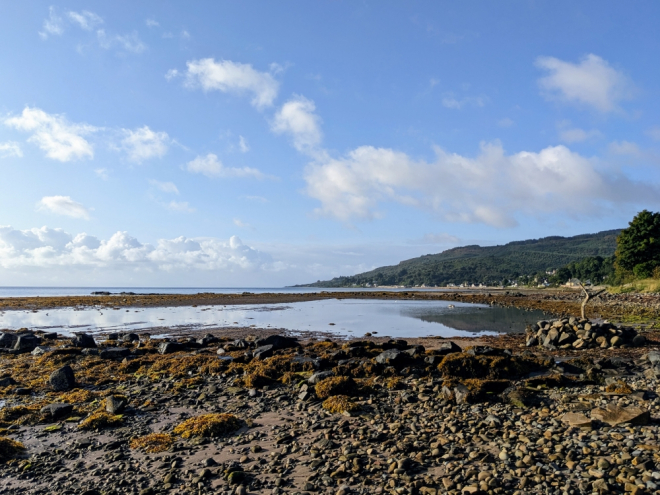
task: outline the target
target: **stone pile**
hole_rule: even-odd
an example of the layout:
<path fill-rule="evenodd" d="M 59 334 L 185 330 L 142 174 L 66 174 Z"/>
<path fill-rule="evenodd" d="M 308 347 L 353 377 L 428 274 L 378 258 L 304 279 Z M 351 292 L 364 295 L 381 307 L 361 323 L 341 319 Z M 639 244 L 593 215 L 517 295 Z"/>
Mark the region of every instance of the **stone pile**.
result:
<path fill-rule="evenodd" d="M 645 337 L 639 334 L 633 328 L 615 325 L 609 322 L 595 323 L 587 319 L 571 317 L 547 321 L 540 321 L 527 327 L 526 332 L 526 347 L 533 347 L 541 346 L 549 350 L 566 349 L 573 349 L 577 350 L 595 348 L 618 348 L 639 347 L 644 345 L 646 341 Z"/>

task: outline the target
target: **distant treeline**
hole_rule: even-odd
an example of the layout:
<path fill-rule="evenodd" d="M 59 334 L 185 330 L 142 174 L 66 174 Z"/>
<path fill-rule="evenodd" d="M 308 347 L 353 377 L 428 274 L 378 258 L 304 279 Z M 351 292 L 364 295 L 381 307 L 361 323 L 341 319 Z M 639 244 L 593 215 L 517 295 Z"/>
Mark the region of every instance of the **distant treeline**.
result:
<path fill-rule="evenodd" d="M 617 246 L 616 240 L 621 230 L 611 230 L 594 234 L 588 234 L 571 237 L 548 237 L 540 239 L 512 242 L 502 246 L 481 247 L 476 245 L 454 248 L 438 254 L 431 254 L 403 261 L 396 265 L 383 267 L 357 275 L 337 277 L 328 281 L 319 281 L 308 286 L 327 287 L 344 287 L 373 285 L 436 286 L 459 285 L 463 284 L 508 285 L 514 282 L 525 285 L 535 283 L 563 283 L 572 277 L 599 282 L 610 276 L 612 269 L 612 258 Z"/>

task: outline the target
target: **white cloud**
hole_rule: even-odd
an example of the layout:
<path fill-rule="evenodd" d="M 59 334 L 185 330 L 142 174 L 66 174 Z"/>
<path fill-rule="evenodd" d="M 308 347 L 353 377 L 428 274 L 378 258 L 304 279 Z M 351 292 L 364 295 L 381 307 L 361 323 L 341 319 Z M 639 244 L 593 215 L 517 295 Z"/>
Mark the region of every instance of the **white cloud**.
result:
<path fill-rule="evenodd" d="M 239 135 L 239 150 L 243 153 L 245 153 L 249 151 L 250 149 L 245 138 L 241 135 L 240 137 Z"/>
<path fill-rule="evenodd" d="M 75 218 L 89 219 L 89 210 L 79 203 L 73 200 L 68 196 L 45 196 L 38 202 L 37 207 L 40 210 L 45 210 L 59 215 L 63 215 Z"/>
<path fill-rule="evenodd" d="M 102 270 L 112 274 L 116 271 L 152 272 L 161 271 L 167 272 L 180 271 L 216 272 L 215 277 L 224 273 L 277 270 L 278 266 L 269 255 L 245 244 L 236 235 L 225 241 L 215 238 L 190 238 L 182 237 L 158 240 L 155 245 L 141 242 L 126 232 L 117 232 L 105 241 L 86 234 L 72 235 L 60 229 L 53 229 L 46 227 L 23 230 L 14 229 L 10 226 L 0 226 L 0 268 L 5 269 L 37 268 L 41 270 L 63 268 L 70 274 L 70 269 L 80 269 L 85 272 L 91 269 Z"/>
<path fill-rule="evenodd" d="M 95 169 L 95 174 L 96 172 L 97 176 L 103 180 L 108 180 L 109 178 L 109 174 L 107 169 L 105 168 L 98 168 L 100 169 Z"/>
<path fill-rule="evenodd" d="M 14 156 L 17 157 L 22 157 L 23 153 L 18 143 L 11 141 L 7 141 L 9 142 L 0 143 L 0 158 L 5 158 Z"/>
<path fill-rule="evenodd" d="M 300 95 L 295 95 L 293 98 L 286 102 L 276 114 L 271 126 L 272 130 L 277 133 L 289 135 L 292 139 L 294 147 L 299 151 L 308 153 L 314 150 L 321 143 L 322 135 L 320 128 L 320 119 L 315 113 L 315 106 L 314 102 Z"/>
<path fill-rule="evenodd" d="M 40 109 L 26 107 L 22 112 L 21 116 L 6 118 L 4 122 L 7 126 L 33 134 L 27 141 L 34 143 L 46 152 L 46 156 L 52 159 L 64 162 L 84 158 L 94 158 L 93 146 L 82 136 L 95 132 L 97 128 L 87 124 L 78 124 L 70 123 L 63 115 L 49 114 Z"/>
<path fill-rule="evenodd" d="M 78 12 L 70 11 L 67 16 L 80 27 L 85 30 L 91 31 L 94 27 L 103 23 L 103 19 L 95 13 L 88 11 L 83 11 L 79 13 Z"/>
<path fill-rule="evenodd" d="M 138 54 L 143 52 L 147 49 L 147 45 L 141 41 L 136 31 L 130 34 L 118 35 L 108 35 L 102 28 L 96 31 L 98 43 L 103 49 L 110 49 L 116 46 L 118 46 L 126 51 Z"/>
<path fill-rule="evenodd" d="M 624 141 L 614 141 L 609 144 L 608 148 L 611 153 L 618 155 L 642 156 L 643 154 L 638 145 L 635 143 L 623 140 Z"/>
<path fill-rule="evenodd" d="M 486 100 L 484 97 L 465 97 L 458 99 L 451 94 L 447 94 L 442 100 L 442 105 L 447 108 L 460 110 L 465 106 L 480 107 L 484 107 Z"/>
<path fill-rule="evenodd" d="M 512 119 L 508 118 L 504 118 L 497 122 L 499 127 L 507 128 L 513 126 L 515 123 Z"/>
<path fill-rule="evenodd" d="M 211 178 L 216 177 L 222 178 L 237 177 L 250 177 L 258 179 L 266 178 L 267 176 L 255 168 L 245 167 L 237 168 L 224 166 L 215 154 L 210 153 L 205 156 L 199 156 L 186 164 L 185 168 L 188 172 L 195 173 L 199 173 Z"/>
<path fill-rule="evenodd" d="M 309 165 L 306 170 L 307 193 L 322 202 L 316 213 L 348 221 L 354 218 L 371 219 L 379 216 L 378 205 L 389 200 L 430 211 L 446 221 L 475 222 L 500 227 L 517 225 L 517 216 L 562 213 L 573 217 L 600 215 L 610 207 L 628 204 L 659 203 L 658 188 L 653 185 L 632 182 L 620 174 L 600 173 L 597 160 L 583 157 L 563 146 L 548 147 L 538 152 L 521 152 L 507 156 L 500 143 L 482 144 L 480 153 L 475 159 L 448 153 L 439 147 L 435 148 L 436 157 L 434 161 L 415 160 L 404 153 L 389 149 L 363 146 L 338 159 L 327 157 Z"/>
<path fill-rule="evenodd" d="M 181 75 L 177 69 L 170 69 L 165 75 L 166 80 L 170 81 L 171 80 Z"/>
<path fill-rule="evenodd" d="M 602 137 L 602 133 L 598 130 L 594 129 L 588 131 L 578 128 L 559 128 L 559 137 L 561 141 L 568 143 L 581 142 Z"/>
<path fill-rule="evenodd" d="M 152 27 L 157 27 L 161 25 L 155 20 L 153 19 L 147 19 L 145 22 L 146 26 L 151 28 Z"/>
<path fill-rule="evenodd" d="M 221 60 L 217 62 L 211 58 L 187 61 L 186 86 L 193 88 L 200 87 L 205 91 L 217 90 L 222 92 L 239 94 L 250 93 L 254 96 L 251 101 L 252 105 L 260 109 L 272 105 L 279 88 L 279 84 L 270 73 L 257 71 L 251 65 L 238 63 L 226 60 Z"/>
<path fill-rule="evenodd" d="M 646 134 L 654 140 L 656 141 L 660 141 L 660 126 L 654 126 L 646 131 Z"/>
<path fill-rule="evenodd" d="M 166 206 L 169 210 L 181 212 L 191 213 L 196 211 L 196 209 L 190 206 L 188 202 L 170 201 Z"/>
<path fill-rule="evenodd" d="M 252 201 L 261 203 L 265 203 L 269 202 L 268 199 L 260 196 L 248 195 L 249 196 L 244 196 L 245 199 Z"/>
<path fill-rule="evenodd" d="M 548 72 L 548 75 L 539 79 L 539 85 L 544 95 L 548 98 L 589 106 L 594 108 L 603 113 L 617 110 L 621 101 L 631 98 L 634 92 L 634 87 L 631 81 L 621 72 L 611 67 L 607 61 L 593 54 L 588 54 L 577 64 L 563 61 L 553 57 L 539 57 L 536 61 L 536 66 Z"/>
<path fill-rule="evenodd" d="M 63 19 L 56 13 L 55 9 L 52 5 L 49 9 L 49 17 L 44 20 L 43 25 L 43 31 L 39 32 L 39 34 L 43 39 L 47 39 L 49 35 L 62 35 L 64 31 Z"/>
<path fill-rule="evenodd" d="M 237 227 L 252 230 L 254 230 L 254 227 L 248 223 L 244 222 L 237 218 L 234 218 L 233 222 Z"/>
<path fill-rule="evenodd" d="M 122 131 L 126 137 L 121 142 L 121 148 L 127 153 L 129 160 L 139 163 L 145 160 L 156 157 L 163 157 L 167 152 L 170 139 L 166 132 L 154 132 L 146 125 L 141 128 L 134 130 L 123 129 Z"/>
<path fill-rule="evenodd" d="M 166 193 L 170 193 L 178 195 L 179 191 L 176 185 L 172 182 L 162 182 L 151 178 L 148 182 L 157 188 L 161 191 Z"/>

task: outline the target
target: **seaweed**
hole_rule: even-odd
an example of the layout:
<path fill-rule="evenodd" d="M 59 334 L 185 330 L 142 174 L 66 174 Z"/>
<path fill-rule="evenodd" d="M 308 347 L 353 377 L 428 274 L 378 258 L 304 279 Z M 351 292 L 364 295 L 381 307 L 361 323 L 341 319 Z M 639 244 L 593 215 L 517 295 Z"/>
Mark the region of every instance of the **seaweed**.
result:
<path fill-rule="evenodd" d="M 212 413 L 191 418 L 176 426 L 173 430 L 174 434 L 180 435 L 184 438 L 197 437 L 218 437 L 232 432 L 238 430 L 241 426 L 241 421 L 234 415 L 222 413 Z"/>
<path fill-rule="evenodd" d="M 26 450 L 25 446 L 21 443 L 7 437 L 0 437 L 0 462 L 5 462 L 11 459 L 16 457 L 21 454 Z"/>
<path fill-rule="evenodd" d="M 350 377 L 342 376 L 325 378 L 316 384 L 315 389 L 316 395 L 320 398 L 327 398 L 334 395 L 347 395 L 352 396 L 357 394 L 358 390 L 358 384 Z"/>
<path fill-rule="evenodd" d="M 336 395 L 328 398 L 322 403 L 322 407 L 332 413 L 339 413 L 356 411 L 361 407 L 350 400 L 352 399 L 345 395 Z"/>
<path fill-rule="evenodd" d="M 170 449 L 174 443 L 174 439 L 170 434 L 157 433 L 153 433 L 144 436 L 131 439 L 130 444 L 130 449 L 140 449 L 147 453 L 158 453 L 166 451 Z"/>
<path fill-rule="evenodd" d="M 92 414 L 79 423 L 78 427 L 81 429 L 96 430 L 103 429 L 103 428 L 121 425 L 123 421 L 123 415 L 111 415 L 104 411 L 99 411 Z"/>

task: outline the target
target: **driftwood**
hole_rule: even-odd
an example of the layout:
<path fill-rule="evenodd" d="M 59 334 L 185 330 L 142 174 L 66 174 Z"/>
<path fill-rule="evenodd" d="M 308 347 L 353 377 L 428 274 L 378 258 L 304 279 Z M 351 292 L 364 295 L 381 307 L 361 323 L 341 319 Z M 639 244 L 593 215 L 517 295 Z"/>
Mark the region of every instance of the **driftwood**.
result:
<path fill-rule="evenodd" d="M 580 286 L 582 289 L 585 295 L 585 297 L 581 305 L 581 316 L 584 320 L 586 318 L 585 313 L 585 309 L 586 305 L 589 301 L 591 299 L 596 297 L 602 293 L 607 289 L 602 289 L 597 292 L 593 293 L 589 293 L 582 283 L 580 281 Z"/>

